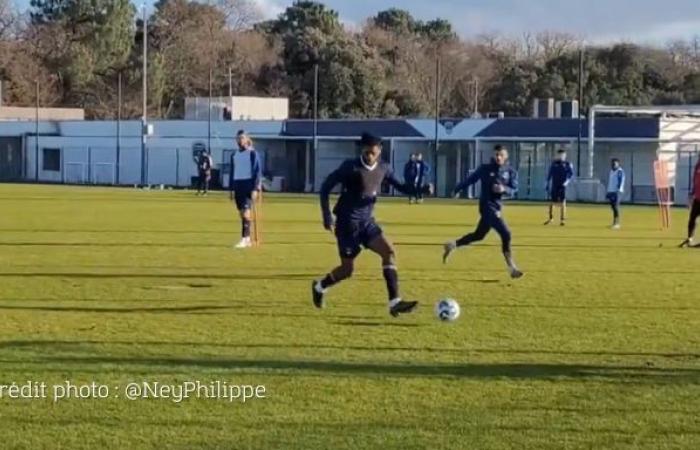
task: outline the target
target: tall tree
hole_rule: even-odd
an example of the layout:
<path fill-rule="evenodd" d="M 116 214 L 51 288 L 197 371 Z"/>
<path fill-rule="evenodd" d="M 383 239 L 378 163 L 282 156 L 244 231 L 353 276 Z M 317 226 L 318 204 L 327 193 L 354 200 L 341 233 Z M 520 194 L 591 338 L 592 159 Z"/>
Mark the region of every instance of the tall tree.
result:
<path fill-rule="evenodd" d="M 95 0 L 88 2 L 77 0 L 67 0 L 60 2 L 48 0 L 31 0 L 31 21 L 35 32 L 37 53 L 49 71 L 57 76 L 62 88 L 63 101 L 69 104 L 85 107 L 90 115 L 97 117 L 113 116 L 116 109 L 114 91 L 115 93 L 117 73 L 127 68 L 134 34 L 134 25 L 135 9 L 129 0 Z"/>

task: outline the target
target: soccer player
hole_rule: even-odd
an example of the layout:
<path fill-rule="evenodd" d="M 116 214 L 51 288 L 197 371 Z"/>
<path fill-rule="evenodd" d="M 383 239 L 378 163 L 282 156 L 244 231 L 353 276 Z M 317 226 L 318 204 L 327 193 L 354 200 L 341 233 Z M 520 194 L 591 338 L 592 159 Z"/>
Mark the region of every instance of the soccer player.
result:
<path fill-rule="evenodd" d="M 331 287 L 352 276 L 354 268 L 354 261 L 364 247 L 381 256 L 384 277 L 388 293 L 389 312 L 393 317 L 412 312 L 419 302 L 402 300 L 399 290 L 399 284 L 394 249 L 373 217 L 374 207 L 383 182 L 388 182 L 392 187 L 405 194 L 410 194 L 411 184 L 398 182 L 389 165 L 380 160 L 382 150 L 381 138 L 365 132 L 360 139 L 361 155 L 357 158 L 346 160 L 326 178 L 321 188 L 320 199 L 324 228 L 335 233 L 340 257 L 340 265 L 327 274 L 322 280 L 312 282 L 312 299 L 315 307 L 321 308 L 325 307 L 324 296 Z M 340 184 L 342 188 L 340 196 L 332 212 L 329 205 L 329 196 L 333 188 Z"/>
<path fill-rule="evenodd" d="M 207 195 L 211 178 L 211 171 L 213 164 L 211 157 L 206 149 L 202 149 L 196 159 L 196 162 L 198 170 L 198 188 L 197 195 Z"/>
<path fill-rule="evenodd" d="M 430 168 L 428 164 L 423 161 L 423 156 L 421 152 L 416 155 L 416 167 L 417 177 L 415 185 L 416 199 L 417 203 L 423 203 L 423 190 L 421 189 L 427 182 L 428 175 L 430 174 Z"/>
<path fill-rule="evenodd" d="M 484 239 L 492 228 L 499 234 L 502 244 L 502 250 L 510 276 L 515 279 L 522 277 L 523 273 L 518 269 L 513 260 L 511 249 L 511 232 L 502 217 L 502 200 L 504 195 L 511 196 L 516 192 L 518 187 L 517 172 L 508 165 L 508 151 L 500 145 L 495 145 L 494 150 L 494 155 L 490 162 L 482 165 L 462 182 L 456 186 L 453 193 L 455 197 L 470 185 L 481 182 L 481 192 L 479 204 L 480 220 L 474 232 L 466 235 L 455 241 L 447 242 L 444 246 L 443 262 L 446 263 L 451 253 L 459 247 L 466 246 Z"/>
<path fill-rule="evenodd" d="M 567 208 L 566 201 L 566 191 L 567 187 L 574 175 L 573 165 L 566 160 L 566 152 L 563 148 L 557 151 L 557 158 L 551 164 L 548 175 L 545 189 L 550 195 L 549 218 L 543 225 L 549 225 L 553 220 L 554 205 L 559 205 L 560 209 L 560 225 L 564 227 L 566 220 L 566 212 Z"/>
<path fill-rule="evenodd" d="M 690 209 L 687 238 L 681 245 L 681 247 L 689 246 L 693 246 L 697 219 L 700 217 L 700 158 L 695 166 L 691 190 L 689 195 Z"/>
<path fill-rule="evenodd" d="M 242 227 L 241 240 L 235 247 L 239 249 L 251 247 L 252 243 L 250 237 L 251 217 L 250 210 L 253 202 L 261 188 L 261 168 L 259 156 L 253 146 L 253 142 L 244 130 L 239 130 L 236 138 L 238 149 L 231 156 L 230 162 L 231 166 L 230 170 L 229 187 L 231 191 L 230 197 L 235 203 L 240 215 Z"/>
<path fill-rule="evenodd" d="M 417 157 L 416 153 L 412 153 L 409 160 L 404 167 L 404 183 L 414 189 L 413 191 L 409 192 L 409 204 L 413 204 L 413 199 L 415 198 L 417 203 L 417 195 L 418 195 L 415 191 L 416 183 L 418 175 L 417 174 Z"/>
<path fill-rule="evenodd" d="M 613 158 L 611 161 L 611 169 L 608 180 L 606 197 L 610 205 L 613 212 L 613 220 L 612 229 L 620 229 L 620 206 L 624 192 L 625 174 L 618 158 Z"/>

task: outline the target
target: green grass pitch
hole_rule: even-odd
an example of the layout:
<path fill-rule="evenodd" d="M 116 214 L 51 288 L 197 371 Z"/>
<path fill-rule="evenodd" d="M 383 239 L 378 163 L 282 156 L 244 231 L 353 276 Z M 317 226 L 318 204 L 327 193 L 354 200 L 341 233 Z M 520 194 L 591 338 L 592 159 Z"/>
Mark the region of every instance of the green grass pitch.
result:
<path fill-rule="evenodd" d="M 423 302 L 415 316 L 389 318 L 379 258 L 366 252 L 360 256 L 355 277 L 328 294 L 329 307 L 321 312 L 312 308 L 309 296 L 310 280 L 327 272 L 338 261 L 333 237 L 322 229 L 316 196 L 266 196 L 263 248 L 233 251 L 240 227 L 233 208 L 222 193 L 199 199 L 191 192 L 90 188 L 0 185 L 0 383 L 101 383 L 114 390 L 107 399 L 34 399 L 0 398 L 1 448 L 32 449 L 264 449 L 697 449 L 700 445 L 700 251 L 675 249 L 684 234 L 687 210 L 673 210 L 674 230 L 661 233 L 654 207 L 624 207 L 622 231 L 609 230 L 610 213 L 607 207 L 571 205 L 568 227 L 543 226 L 544 204 L 510 204 L 504 211 L 514 233 L 515 258 L 527 276 L 515 282 L 507 278 L 496 235 L 490 235 L 484 243 L 455 253 L 449 265 L 441 265 L 441 243 L 472 229 L 478 217 L 474 202 L 435 200 L 414 207 L 399 199 L 380 199 L 376 214 L 387 235 L 396 243 L 403 296 Z M 217 381 L 265 386 L 266 397 L 245 402 L 191 398 L 178 403 L 165 399 L 128 400 L 119 394 L 129 382 L 180 383 Z M 437 323 L 432 313 L 433 302 L 446 295 L 460 301 L 463 316 L 453 324 Z"/>

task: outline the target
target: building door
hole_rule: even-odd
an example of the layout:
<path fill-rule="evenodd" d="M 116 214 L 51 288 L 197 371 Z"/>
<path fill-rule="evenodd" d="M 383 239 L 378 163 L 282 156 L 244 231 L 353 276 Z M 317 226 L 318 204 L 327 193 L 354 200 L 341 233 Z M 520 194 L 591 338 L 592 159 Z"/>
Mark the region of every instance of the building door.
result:
<path fill-rule="evenodd" d="M 22 162 L 21 139 L 19 138 L 3 137 L 0 140 L 0 181 L 4 182 L 15 181 L 20 181 L 22 177 Z"/>

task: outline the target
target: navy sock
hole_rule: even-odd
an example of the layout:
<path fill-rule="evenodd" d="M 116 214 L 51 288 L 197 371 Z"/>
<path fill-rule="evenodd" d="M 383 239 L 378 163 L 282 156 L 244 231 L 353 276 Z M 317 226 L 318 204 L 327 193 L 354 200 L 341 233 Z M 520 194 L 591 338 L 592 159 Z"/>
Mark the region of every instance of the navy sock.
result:
<path fill-rule="evenodd" d="M 399 298 L 398 273 L 395 266 L 391 265 L 385 265 L 383 268 L 383 275 L 385 279 L 389 298 L 390 301 Z"/>
<path fill-rule="evenodd" d="M 331 287 L 337 283 L 337 282 L 330 272 L 320 281 L 320 284 L 322 289 L 326 289 Z"/>
<path fill-rule="evenodd" d="M 458 239 L 456 242 L 457 247 L 466 246 L 470 244 L 479 240 L 480 240 L 477 236 L 472 233 L 470 233 Z"/>
<path fill-rule="evenodd" d="M 242 237 L 247 238 L 245 237 L 250 237 L 250 220 L 244 218 L 243 220 L 242 218 Z"/>

